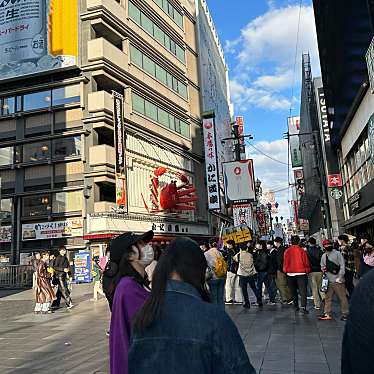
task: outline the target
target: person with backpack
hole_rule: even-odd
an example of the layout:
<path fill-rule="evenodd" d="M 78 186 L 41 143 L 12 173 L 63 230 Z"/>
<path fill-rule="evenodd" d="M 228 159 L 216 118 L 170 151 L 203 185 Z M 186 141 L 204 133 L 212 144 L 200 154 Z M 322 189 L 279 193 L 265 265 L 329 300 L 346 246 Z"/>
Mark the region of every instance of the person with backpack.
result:
<path fill-rule="evenodd" d="M 217 248 L 217 243 L 216 239 L 211 239 L 209 245 L 210 249 L 204 253 L 206 259 L 208 264 L 208 278 L 207 282 L 210 290 L 211 298 L 212 303 L 217 305 L 220 309 L 224 310 L 225 306 L 224 298 L 226 277 L 227 273 L 227 265 L 221 252 Z"/>
<path fill-rule="evenodd" d="M 226 249 L 224 253 L 224 258 L 227 264 L 227 275 L 225 287 L 226 304 L 232 304 L 236 303 L 241 302 L 241 297 L 237 293 L 237 285 L 239 281 L 239 278 L 237 274 L 238 268 L 238 263 L 234 259 L 234 258 L 238 252 L 235 246 L 235 242 L 232 240 L 227 241 L 227 245 Z"/>
<path fill-rule="evenodd" d="M 339 249 L 343 256 L 345 263 L 345 285 L 350 299 L 352 295 L 354 290 L 354 284 L 353 282 L 356 271 L 355 266 L 355 258 L 353 248 L 348 244 L 349 240 L 348 236 L 344 234 L 338 236 L 338 240 L 340 247 Z"/>
<path fill-rule="evenodd" d="M 321 269 L 321 260 L 323 253 L 322 249 L 318 246 L 315 238 L 311 237 L 308 241 L 309 245 L 307 248 L 307 255 L 310 263 L 311 271 L 308 275 L 309 282 L 313 297 L 314 307 L 317 311 L 321 309 L 321 303 L 324 299 L 324 294 L 320 291 L 322 283 L 323 273 Z"/>
<path fill-rule="evenodd" d="M 327 275 L 328 281 L 328 289 L 326 293 L 325 301 L 324 314 L 319 317 L 319 320 L 332 320 L 332 300 L 335 293 L 340 300 L 341 312 L 341 320 L 346 321 L 348 317 L 349 307 L 346 292 L 344 275 L 345 273 L 345 262 L 342 254 L 333 247 L 333 243 L 329 240 L 324 240 L 322 244 L 326 252 L 323 255 L 321 261 L 321 267 L 323 272 Z"/>
<path fill-rule="evenodd" d="M 244 301 L 243 307 L 249 309 L 250 307 L 250 303 L 248 293 L 248 285 L 250 286 L 257 300 L 257 303 L 260 304 L 261 302 L 256 284 L 257 280 L 257 273 L 254 265 L 253 256 L 253 247 L 251 241 L 247 244 L 242 244 L 240 251 L 233 259 L 238 265 L 238 269 L 239 283 L 241 288 Z"/>
<path fill-rule="evenodd" d="M 151 295 L 135 318 L 129 356 L 129 373 L 134 374 L 234 374 L 255 374 L 255 370 L 251 364 L 243 342 L 236 326 L 227 314 L 216 305 L 209 303 L 209 294 L 206 289 L 205 280 L 207 261 L 197 243 L 191 239 L 182 237 L 175 240 L 167 247 L 154 272 Z"/>
<path fill-rule="evenodd" d="M 292 295 L 287 282 L 287 275 L 283 271 L 284 258 L 284 254 L 287 248 L 283 243 L 283 238 L 277 236 L 274 240 L 274 245 L 277 250 L 276 254 L 277 262 L 277 270 L 276 285 L 280 293 L 282 304 L 292 304 Z"/>
<path fill-rule="evenodd" d="M 254 257 L 254 265 L 257 272 L 257 278 L 258 300 L 258 306 L 263 307 L 263 287 L 264 283 L 269 294 L 270 302 L 274 298 L 275 300 L 275 295 L 273 295 L 273 291 L 269 284 L 268 270 L 270 265 L 270 261 L 269 254 L 266 247 L 266 243 L 262 241 L 258 241 L 255 246 Z"/>
<path fill-rule="evenodd" d="M 112 313 L 111 318 L 109 340 L 110 364 L 110 370 L 111 374 L 128 374 L 128 352 L 132 328 L 133 319 L 136 314 L 149 296 L 150 291 L 145 269 L 154 259 L 154 254 L 153 249 L 150 243 L 154 235 L 153 231 L 149 231 L 141 235 L 137 235 L 131 232 L 122 234 L 110 242 L 110 258 L 103 275 L 103 290 L 107 297 Z"/>
<path fill-rule="evenodd" d="M 287 274 L 288 284 L 292 292 L 295 311 L 300 311 L 299 304 L 298 293 L 300 293 L 301 303 L 301 311 L 303 315 L 309 314 L 307 307 L 307 284 L 308 278 L 307 276 L 310 272 L 310 265 L 306 251 L 300 246 L 300 237 L 296 235 L 291 237 L 291 246 L 285 251 L 283 271 Z"/>

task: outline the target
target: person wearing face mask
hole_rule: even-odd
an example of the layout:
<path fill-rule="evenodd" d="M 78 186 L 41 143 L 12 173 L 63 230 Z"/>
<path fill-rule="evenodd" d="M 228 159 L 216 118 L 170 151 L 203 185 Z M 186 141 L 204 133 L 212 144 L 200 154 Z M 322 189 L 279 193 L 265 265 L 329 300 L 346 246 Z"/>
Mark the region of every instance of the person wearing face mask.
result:
<path fill-rule="evenodd" d="M 289 305 L 293 303 L 292 295 L 287 282 L 287 275 L 283 271 L 284 258 L 284 254 L 287 248 L 283 245 L 283 239 L 280 237 L 276 237 L 274 241 L 274 245 L 277 249 L 276 255 L 277 257 L 277 268 L 276 285 L 279 290 L 281 298 L 283 304 L 289 304 Z"/>
<path fill-rule="evenodd" d="M 343 255 L 333 247 L 333 243 L 329 240 L 324 240 L 322 244 L 326 252 L 323 255 L 321 261 L 321 269 L 327 276 L 329 283 L 325 298 L 324 314 L 318 318 L 321 320 L 332 320 L 332 299 L 335 293 L 338 297 L 341 305 L 341 320 L 346 321 L 348 317 L 349 307 L 346 294 L 345 279 L 345 263 Z"/>
<path fill-rule="evenodd" d="M 111 318 L 109 338 L 110 366 L 110 370 L 111 374 L 128 374 L 128 352 L 133 320 L 134 317 L 149 296 L 149 283 L 145 269 L 154 259 L 154 252 L 150 242 L 154 235 L 153 231 L 149 231 L 141 235 L 137 235 L 133 233 L 126 233 L 119 236 L 112 241 L 110 245 L 110 260 L 104 273 L 103 281 L 104 291 L 108 299 L 112 314 Z"/>
<path fill-rule="evenodd" d="M 254 263 L 257 275 L 258 302 L 258 306 L 261 307 L 263 306 L 263 283 L 268 291 L 270 301 L 273 305 L 273 300 L 275 299 L 274 290 L 270 287 L 269 282 L 268 272 L 270 264 L 269 254 L 267 250 L 265 242 L 260 241 L 255 244 Z"/>

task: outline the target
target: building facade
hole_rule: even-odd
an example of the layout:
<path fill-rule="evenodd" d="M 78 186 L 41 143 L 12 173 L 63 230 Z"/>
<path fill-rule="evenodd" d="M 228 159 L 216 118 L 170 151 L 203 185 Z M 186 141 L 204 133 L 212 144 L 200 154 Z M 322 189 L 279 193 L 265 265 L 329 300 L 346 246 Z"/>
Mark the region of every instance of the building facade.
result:
<path fill-rule="evenodd" d="M 374 7 L 372 2 L 364 0 L 352 1 L 347 0 L 341 1 L 336 0 L 328 2 L 313 0 L 314 6 L 325 102 L 330 136 L 331 147 L 337 150 L 339 166 L 337 178 L 333 182 L 338 185 L 335 197 L 339 197 L 340 214 L 344 214 L 340 230 L 351 233 L 357 236 L 366 232 L 374 236 L 374 176 L 373 163 L 374 157 L 371 146 L 372 142 L 371 120 L 373 113 L 373 94 L 369 86 L 368 70 L 365 57 L 373 37 L 374 24 L 373 23 Z M 367 62 L 372 66 L 372 60 Z"/>
<path fill-rule="evenodd" d="M 166 241 L 178 235 L 209 236 L 211 232 L 208 219 L 201 123 L 202 106 L 199 66 L 199 46 L 197 36 L 197 5 L 194 1 L 156 0 L 68 0 L 63 6 L 76 4 L 78 45 L 77 63 L 65 69 L 67 48 L 56 51 L 62 63 L 58 67 L 47 72 L 37 71 L 44 61 L 39 60 L 34 71 L 26 63 L 16 77 L 9 76 L 0 83 L 0 143 L 1 219 L 0 253 L 15 263 L 31 252 L 66 245 L 71 252 L 86 248 L 104 251 L 109 240 L 123 231 L 142 231 L 152 229 L 156 232 L 156 240 Z M 124 105 L 127 201 L 121 212 L 116 209 L 115 151 L 112 91 L 123 95 Z M 165 211 L 151 199 L 151 178 L 157 177 L 161 186 L 181 179 L 185 175 L 191 185 L 195 186 L 198 199 L 195 210 Z M 48 41 L 50 50 L 54 40 L 49 30 Z M 12 64 L 4 64 L 0 69 L 9 69 Z M 156 175 L 155 170 L 161 167 L 164 172 Z"/>

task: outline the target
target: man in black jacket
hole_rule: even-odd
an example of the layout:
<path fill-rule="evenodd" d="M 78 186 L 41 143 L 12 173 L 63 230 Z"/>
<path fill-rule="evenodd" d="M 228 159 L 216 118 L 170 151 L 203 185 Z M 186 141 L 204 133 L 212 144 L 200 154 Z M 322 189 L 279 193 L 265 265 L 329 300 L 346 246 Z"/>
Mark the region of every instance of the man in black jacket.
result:
<path fill-rule="evenodd" d="M 237 292 L 239 279 L 237 275 L 238 266 L 237 262 L 232 259 L 238 252 L 235 246 L 235 242 L 232 240 L 227 241 L 227 247 L 224 253 L 224 257 L 227 264 L 227 275 L 225 289 L 226 300 L 226 304 L 237 303 L 241 303 L 241 295 Z"/>
<path fill-rule="evenodd" d="M 59 249 L 59 254 L 53 262 L 53 266 L 55 278 L 58 286 L 57 298 L 51 307 L 58 308 L 60 305 L 61 297 L 63 297 L 65 301 L 67 308 L 70 309 L 74 306 L 71 299 L 69 291 L 67 287 L 67 278 L 70 273 L 70 265 L 68 260 L 66 256 L 66 249 L 63 245 Z"/>
<path fill-rule="evenodd" d="M 321 259 L 324 252 L 322 250 L 316 243 L 316 239 L 312 237 L 308 240 L 309 245 L 307 248 L 307 254 L 311 268 L 311 273 L 308 274 L 310 288 L 312 289 L 312 292 L 314 304 L 314 308 L 317 310 L 321 310 L 321 303 L 324 298 L 324 294 L 321 293 L 320 290 L 322 284 L 322 280 L 323 274 L 321 268 Z"/>
<path fill-rule="evenodd" d="M 257 287 L 259 296 L 258 299 L 258 304 L 261 308 L 263 305 L 262 296 L 263 294 L 262 289 L 264 283 L 268 292 L 271 304 L 275 304 L 274 303 L 275 296 L 271 287 L 269 287 L 269 279 L 268 272 L 270 264 L 270 260 L 269 253 L 267 250 L 265 242 L 261 241 L 256 243 L 254 255 L 254 262 L 255 268 L 257 272 Z"/>
<path fill-rule="evenodd" d="M 285 303 L 292 304 L 292 295 L 287 282 L 287 275 L 283 271 L 284 254 L 287 248 L 283 244 L 283 239 L 280 237 L 276 237 L 274 241 L 274 245 L 277 249 L 276 257 L 277 259 L 277 271 L 276 284 L 281 296 L 282 302 Z"/>

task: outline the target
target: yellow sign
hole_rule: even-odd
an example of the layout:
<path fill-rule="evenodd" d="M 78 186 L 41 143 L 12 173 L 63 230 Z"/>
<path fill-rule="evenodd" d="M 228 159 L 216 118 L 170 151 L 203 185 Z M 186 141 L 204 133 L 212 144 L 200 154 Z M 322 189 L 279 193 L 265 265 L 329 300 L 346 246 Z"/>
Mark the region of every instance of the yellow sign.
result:
<path fill-rule="evenodd" d="M 222 239 L 225 246 L 227 243 L 227 241 L 232 240 L 237 244 L 247 242 L 252 240 L 252 236 L 251 231 L 246 225 L 242 225 L 234 227 L 226 228 L 223 231 Z"/>

